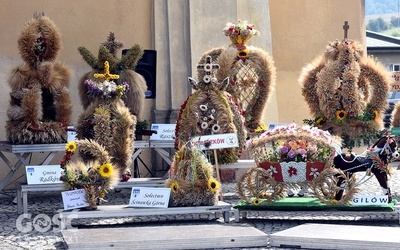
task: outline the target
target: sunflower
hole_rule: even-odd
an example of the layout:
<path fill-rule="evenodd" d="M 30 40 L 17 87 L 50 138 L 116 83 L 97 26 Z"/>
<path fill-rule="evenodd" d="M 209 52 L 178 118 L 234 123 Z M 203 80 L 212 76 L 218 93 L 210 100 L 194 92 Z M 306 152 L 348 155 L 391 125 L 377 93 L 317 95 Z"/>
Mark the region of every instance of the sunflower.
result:
<path fill-rule="evenodd" d="M 255 198 L 253 201 L 253 205 L 257 205 L 256 206 L 260 205 L 260 199 L 259 198 Z"/>
<path fill-rule="evenodd" d="M 334 199 L 330 201 L 332 205 L 334 205 L 338 203 L 338 200 Z"/>
<path fill-rule="evenodd" d="M 177 181 L 175 181 L 171 183 L 170 186 L 172 192 L 176 193 L 178 190 L 178 185 Z"/>
<path fill-rule="evenodd" d="M 374 110 L 373 113 L 374 117 L 373 115 L 373 120 L 378 121 L 380 116 L 379 117 L 379 113 L 378 110 Z"/>
<path fill-rule="evenodd" d="M 347 114 L 348 113 L 344 110 L 337 110 L 335 113 L 335 115 L 337 120 L 342 121 L 346 118 Z"/>
<path fill-rule="evenodd" d="M 66 145 L 66 151 L 72 153 L 74 153 L 75 152 L 77 147 L 74 141 L 70 141 L 72 142 L 68 142 Z"/>
<path fill-rule="evenodd" d="M 113 168 L 111 164 L 110 163 L 106 163 L 101 166 L 100 166 L 99 170 L 99 174 L 104 178 L 108 178 L 108 177 L 112 176 L 113 172 Z"/>
<path fill-rule="evenodd" d="M 320 118 L 316 119 L 315 124 L 316 122 L 317 127 L 320 127 L 325 124 L 326 121 L 324 117 L 318 117 Z"/>
<path fill-rule="evenodd" d="M 213 179 L 209 179 L 208 182 L 208 187 L 212 192 L 216 192 L 219 188 L 219 182 L 217 180 Z"/>

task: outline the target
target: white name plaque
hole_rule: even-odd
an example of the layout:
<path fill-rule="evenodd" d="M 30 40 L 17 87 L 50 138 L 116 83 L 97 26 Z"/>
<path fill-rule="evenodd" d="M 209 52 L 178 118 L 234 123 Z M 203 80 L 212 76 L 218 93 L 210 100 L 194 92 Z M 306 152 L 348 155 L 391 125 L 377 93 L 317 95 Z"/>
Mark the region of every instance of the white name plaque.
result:
<path fill-rule="evenodd" d="M 62 192 L 62 196 L 64 208 L 64 210 L 70 210 L 72 209 L 85 207 L 89 206 L 85 199 L 85 189 L 78 189 L 74 190 L 66 191 Z"/>
<path fill-rule="evenodd" d="M 168 206 L 171 189 L 169 188 L 157 188 L 137 187 L 133 187 L 131 193 L 130 201 L 128 206 L 131 207 L 162 208 L 167 208 Z"/>
<path fill-rule="evenodd" d="M 174 140 L 175 138 L 175 134 L 176 124 L 152 124 L 151 126 L 151 130 L 153 130 L 157 131 L 156 135 L 155 133 L 150 136 L 150 140 Z"/>
<path fill-rule="evenodd" d="M 227 134 L 206 135 L 198 137 L 194 137 L 192 138 L 192 142 L 195 146 L 200 147 L 201 150 L 208 150 L 212 149 L 229 148 L 238 147 L 238 139 L 236 134 L 234 133 L 225 133 Z"/>
<path fill-rule="evenodd" d="M 30 184 L 44 184 L 63 183 L 60 179 L 61 174 L 61 170 L 60 165 L 39 165 L 37 166 L 26 166 L 26 171 L 27 183 Z"/>
<path fill-rule="evenodd" d="M 352 200 L 351 204 L 354 206 L 374 206 L 374 205 L 378 206 L 387 205 L 388 203 L 388 196 L 386 195 L 355 195 Z"/>
<path fill-rule="evenodd" d="M 71 142 L 71 141 L 75 140 L 76 134 L 74 126 L 68 126 L 67 133 L 67 142 Z"/>

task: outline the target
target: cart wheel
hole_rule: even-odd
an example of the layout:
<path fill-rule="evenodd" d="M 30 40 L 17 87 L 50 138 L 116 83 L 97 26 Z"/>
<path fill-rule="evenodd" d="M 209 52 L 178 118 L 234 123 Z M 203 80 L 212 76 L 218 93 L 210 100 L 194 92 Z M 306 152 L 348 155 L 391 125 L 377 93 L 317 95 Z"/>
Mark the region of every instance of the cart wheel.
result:
<path fill-rule="evenodd" d="M 284 197 L 284 191 L 285 187 L 284 183 L 277 182 L 273 179 L 271 174 L 266 170 L 255 165 L 244 173 L 238 182 L 237 187 L 238 195 L 249 204 L 259 205 L 265 203 L 269 203 L 273 202 L 278 199 Z"/>
<path fill-rule="evenodd" d="M 325 168 L 312 182 L 312 187 L 315 197 L 319 199 L 323 203 L 329 205 L 348 205 L 354 196 L 359 190 L 356 186 L 356 180 L 354 175 L 349 178 L 342 170 L 335 168 Z M 339 191 L 343 191 L 343 196 L 339 201 L 334 198 Z M 340 178 L 343 178 L 343 181 L 340 187 L 337 185 Z"/>

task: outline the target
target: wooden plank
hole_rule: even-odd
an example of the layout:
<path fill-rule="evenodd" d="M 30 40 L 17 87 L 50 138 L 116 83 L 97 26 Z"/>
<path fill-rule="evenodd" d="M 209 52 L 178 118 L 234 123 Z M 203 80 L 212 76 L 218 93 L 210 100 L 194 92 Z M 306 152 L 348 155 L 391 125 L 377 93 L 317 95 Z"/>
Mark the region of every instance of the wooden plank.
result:
<path fill-rule="evenodd" d="M 298 226 L 270 235 L 271 245 L 273 247 L 317 249 L 368 249 L 373 250 L 378 249 L 399 249 L 400 238 L 396 236 L 400 234 L 400 227 L 394 227 L 364 226 L 349 225 L 320 224 L 309 223 Z"/>
<path fill-rule="evenodd" d="M 127 227 L 117 228 L 100 228 L 69 230 L 65 230 L 61 231 L 66 247 L 71 250 L 76 249 L 160 249 L 203 249 L 226 248 L 260 247 L 268 245 L 268 235 L 248 225 L 242 224 L 207 224 L 200 225 L 178 225 Z"/>
<path fill-rule="evenodd" d="M 182 207 L 154 208 L 137 208 L 129 207 L 126 205 L 104 205 L 100 206 L 95 210 L 71 210 L 60 212 L 59 215 L 62 222 L 63 227 L 67 226 L 66 222 L 72 219 L 95 218 L 127 217 L 144 216 L 170 215 L 177 214 L 201 214 L 218 213 L 224 215 L 224 222 L 229 222 L 229 213 L 232 209 L 232 205 L 225 202 L 219 201 L 217 205 L 213 206 L 204 206 Z"/>

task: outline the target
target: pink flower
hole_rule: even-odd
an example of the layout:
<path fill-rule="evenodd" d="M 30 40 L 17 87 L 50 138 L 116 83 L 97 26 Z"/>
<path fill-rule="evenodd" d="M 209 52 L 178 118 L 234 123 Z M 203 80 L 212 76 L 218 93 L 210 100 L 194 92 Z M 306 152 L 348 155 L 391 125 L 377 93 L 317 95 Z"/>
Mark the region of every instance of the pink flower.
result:
<path fill-rule="evenodd" d="M 298 153 L 303 156 L 304 156 L 308 153 L 307 152 L 304 148 L 300 148 L 299 150 L 298 148 Z"/>

